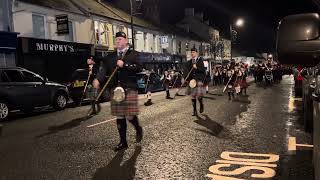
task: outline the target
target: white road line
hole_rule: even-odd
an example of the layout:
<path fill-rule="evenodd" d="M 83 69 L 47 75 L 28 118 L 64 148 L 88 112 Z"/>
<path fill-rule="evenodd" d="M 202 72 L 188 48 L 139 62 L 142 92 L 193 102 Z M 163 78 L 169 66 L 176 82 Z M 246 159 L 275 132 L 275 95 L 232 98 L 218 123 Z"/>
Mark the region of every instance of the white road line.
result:
<path fill-rule="evenodd" d="M 118 118 L 115 118 L 111 119 L 104 121 L 91 125 L 87 126 L 87 128 L 90 128 L 103 124 L 116 120 Z"/>

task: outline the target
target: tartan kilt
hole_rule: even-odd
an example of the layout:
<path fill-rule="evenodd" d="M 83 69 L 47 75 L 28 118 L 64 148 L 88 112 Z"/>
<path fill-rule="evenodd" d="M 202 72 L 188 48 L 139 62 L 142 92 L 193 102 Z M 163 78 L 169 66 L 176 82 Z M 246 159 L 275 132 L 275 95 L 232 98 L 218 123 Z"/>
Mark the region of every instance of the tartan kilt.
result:
<path fill-rule="evenodd" d="M 94 88 L 92 85 L 88 85 L 87 88 L 86 93 L 86 97 L 91 100 L 95 100 L 95 99 L 98 95 L 98 89 Z"/>
<path fill-rule="evenodd" d="M 241 88 L 247 88 L 248 86 L 248 82 L 247 84 L 246 80 L 242 80 L 240 84 Z"/>
<path fill-rule="evenodd" d="M 233 85 L 228 85 L 227 88 L 227 92 L 232 93 L 236 90 L 235 89 Z M 230 88 L 230 86 L 231 86 L 231 87 Z"/>
<path fill-rule="evenodd" d="M 139 114 L 138 99 L 138 92 L 134 90 L 126 90 L 126 96 L 124 101 L 119 103 L 114 101 L 112 97 L 111 104 L 111 114 L 114 116 L 134 116 Z M 113 98 L 113 94 L 112 92 L 112 96 Z"/>
<path fill-rule="evenodd" d="M 202 97 L 206 94 L 206 90 L 204 86 L 203 82 L 199 81 L 198 80 L 197 85 L 195 88 L 190 88 L 189 84 L 187 87 L 187 90 L 186 91 L 187 95 L 191 95 L 193 98 L 198 97 Z"/>

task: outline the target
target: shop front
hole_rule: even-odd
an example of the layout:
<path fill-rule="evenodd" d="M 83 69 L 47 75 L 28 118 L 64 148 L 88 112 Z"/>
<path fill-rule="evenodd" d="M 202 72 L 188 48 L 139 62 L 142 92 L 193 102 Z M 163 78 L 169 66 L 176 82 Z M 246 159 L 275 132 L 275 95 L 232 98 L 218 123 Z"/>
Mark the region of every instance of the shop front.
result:
<path fill-rule="evenodd" d="M 180 56 L 167 54 L 147 53 L 140 53 L 140 59 L 143 63 L 144 67 L 148 70 L 152 70 L 157 73 L 160 74 L 161 74 L 166 70 L 181 70 L 182 66 L 183 58 Z"/>
<path fill-rule="evenodd" d="M 17 66 L 22 67 L 37 73 L 47 78 L 52 81 L 63 83 L 68 81 L 71 77 L 72 73 L 77 69 L 86 68 L 87 66 L 86 64 L 87 58 L 94 55 L 93 45 L 89 44 L 73 43 L 69 42 L 49 40 L 22 37 L 18 39 L 18 51 Z"/>

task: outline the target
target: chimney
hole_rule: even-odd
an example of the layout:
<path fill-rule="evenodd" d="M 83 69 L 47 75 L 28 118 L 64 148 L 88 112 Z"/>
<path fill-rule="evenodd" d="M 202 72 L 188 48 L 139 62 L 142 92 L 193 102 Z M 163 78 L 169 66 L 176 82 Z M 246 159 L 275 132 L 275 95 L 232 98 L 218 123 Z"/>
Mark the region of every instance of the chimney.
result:
<path fill-rule="evenodd" d="M 186 18 L 188 16 L 194 16 L 194 8 L 186 8 L 185 10 L 185 14 Z"/>
<path fill-rule="evenodd" d="M 195 17 L 196 16 L 200 21 L 203 21 L 204 14 L 201 12 L 200 13 L 196 13 Z"/>

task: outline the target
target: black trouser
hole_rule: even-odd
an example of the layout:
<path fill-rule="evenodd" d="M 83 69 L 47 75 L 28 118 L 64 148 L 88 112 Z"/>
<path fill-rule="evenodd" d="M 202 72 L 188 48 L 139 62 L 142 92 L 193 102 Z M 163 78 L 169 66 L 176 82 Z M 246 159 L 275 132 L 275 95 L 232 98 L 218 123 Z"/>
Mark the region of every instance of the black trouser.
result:
<path fill-rule="evenodd" d="M 117 126 L 120 138 L 120 143 L 127 144 L 126 133 L 127 129 L 127 125 L 126 118 L 122 118 L 118 117 L 117 120 Z M 141 132 L 142 130 L 141 126 L 139 124 L 138 118 L 137 116 L 133 116 L 133 119 L 128 121 L 134 126 L 134 127 L 137 132 Z"/>
<path fill-rule="evenodd" d="M 99 113 L 101 111 L 101 107 L 100 102 L 96 102 L 94 99 L 91 103 L 91 105 L 92 113 L 95 114 Z"/>

